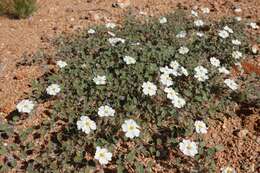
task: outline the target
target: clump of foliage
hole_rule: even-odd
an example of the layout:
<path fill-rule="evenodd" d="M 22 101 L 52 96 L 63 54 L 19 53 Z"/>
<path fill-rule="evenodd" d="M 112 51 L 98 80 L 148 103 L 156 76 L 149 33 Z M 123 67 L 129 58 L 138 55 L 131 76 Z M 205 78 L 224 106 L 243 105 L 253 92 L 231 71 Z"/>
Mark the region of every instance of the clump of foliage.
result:
<path fill-rule="evenodd" d="M 5 14 L 11 16 L 15 18 L 26 18 L 33 14 L 32 13 L 36 11 L 37 7 L 37 1 L 35 0 L 1 0 L 0 5 L 0 12 L 1 14 Z"/>
<path fill-rule="evenodd" d="M 209 62 L 210 57 L 217 57 L 223 66 L 231 70 L 236 62 L 232 57 L 232 53 L 235 48 L 230 39 L 237 39 L 242 42 L 238 49 L 245 55 L 251 54 L 246 37 L 243 33 L 243 25 L 231 19 L 225 20 L 219 23 L 207 21 L 207 26 L 200 28 L 194 27 L 193 19 L 187 16 L 184 12 L 180 11 L 167 16 L 168 22 L 161 25 L 157 20 L 141 23 L 130 17 L 126 21 L 122 26 L 112 30 L 102 27 L 95 27 L 96 33 L 91 35 L 84 31 L 79 37 L 61 38 L 56 41 L 59 49 L 54 60 L 64 60 L 69 65 L 59 70 L 51 70 L 34 83 L 33 98 L 39 104 L 53 100 L 53 110 L 49 113 L 50 117 L 41 124 L 25 130 L 13 133 L 10 138 L 14 138 L 17 143 L 4 148 L 11 153 L 15 150 L 15 157 L 5 151 L 5 165 L 1 169 L 8 169 L 16 166 L 16 161 L 19 160 L 21 170 L 40 172 L 91 172 L 99 165 L 94 158 L 96 146 L 103 146 L 109 149 L 113 154 L 113 160 L 106 166 L 99 168 L 109 172 L 153 172 L 157 165 L 161 164 L 166 166 L 159 166 L 162 172 L 172 171 L 189 172 L 193 171 L 202 172 L 215 172 L 214 153 L 220 150 L 222 146 L 207 147 L 199 134 L 194 134 L 194 120 L 201 119 L 207 122 L 208 118 L 221 119 L 221 111 L 227 116 L 235 115 L 233 111 L 239 102 L 249 100 L 247 97 L 239 97 L 245 94 L 243 88 L 243 77 L 237 76 L 236 82 L 240 84 L 241 90 L 233 91 L 226 87 L 223 82 L 226 76 L 219 73 Z M 172 87 L 177 92 L 186 100 L 186 105 L 181 109 L 175 108 L 167 98 L 159 81 L 160 67 L 167 65 L 173 60 L 177 61 L 188 70 L 189 75 L 174 77 L 174 83 Z M 184 138 L 191 138 L 199 143 L 199 153 L 193 158 L 185 156 L 179 151 L 178 145 Z M 126 138 L 121 128 L 124 120 L 129 118 L 133 119 L 141 126 L 141 135 L 137 138 L 132 139 Z M 98 128 L 88 135 L 77 129 L 76 123 L 82 115 L 86 115 L 96 122 Z M 194 78 L 194 67 L 201 65 L 209 69 L 209 79 L 203 83 Z M 152 97 L 145 96 L 142 91 L 142 82 L 151 81 L 158 86 L 157 95 Z M 116 110 L 115 117 L 101 117 L 97 115 L 98 108 L 103 105 L 109 105 Z M 58 96 L 52 97 L 46 96 L 45 88 L 54 83 L 61 84 L 62 91 Z M 234 29 L 234 33 L 227 39 L 220 39 L 217 32 L 227 25 Z M 107 31 L 111 31 L 118 37 L 123 38 L 127 41 L 113 46 L 107 40 L 112 37 Z M 92 80 L 98 75 L 105 75 L 107 79 L 107 85 L 97 86 Z M 126 65 L 123 59 L 124 55 L 136 58 L 136 64 Z M 186 45 L 190 51 L 185 56 L 178 53 L 179 47 Z M 187 31 L 187 38 L 177 38 L 176 35 L 181 31 Z M 196 35 L 197 31 L 206 33 L 203 38 Z"/>

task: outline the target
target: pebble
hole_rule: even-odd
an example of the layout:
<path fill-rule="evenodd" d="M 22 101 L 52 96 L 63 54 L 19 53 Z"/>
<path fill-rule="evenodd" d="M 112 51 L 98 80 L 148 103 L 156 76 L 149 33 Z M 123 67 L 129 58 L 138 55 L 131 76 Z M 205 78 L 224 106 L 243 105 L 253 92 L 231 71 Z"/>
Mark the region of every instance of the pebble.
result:
<path fill-rule="evenodd" d="M 246 129 L 242 129 L 244 130 L 240 130 L 238 134 L 239 137 L 242 138 L 246 137 L 246 135 L 247 135 L 249 131 Z"/>
<path fill-rule="evenodd" d="M 113 3 L 113 7 L 126 8 L 130 6 L 131 4 L 130 0 L 117 0 L 117 1 L 114 5 Z"/>
<path fill-rule="evenodd" d="M 242 12 L 241 8 L 238 7 L 233 10 L 237 13 L 238 13 Z"/>
<path fill-rule="evenodd" d="M 258 136 L 256 140 L 259 145 L 260 143 L 260 136 L 259 138 Z"/>
<path fill-rule="evenodd" d="M 71 12 L 69 13 L 74 12 L 73 8 L 68 7 L 68 8 L 65 9 L 65 12 Z"/>

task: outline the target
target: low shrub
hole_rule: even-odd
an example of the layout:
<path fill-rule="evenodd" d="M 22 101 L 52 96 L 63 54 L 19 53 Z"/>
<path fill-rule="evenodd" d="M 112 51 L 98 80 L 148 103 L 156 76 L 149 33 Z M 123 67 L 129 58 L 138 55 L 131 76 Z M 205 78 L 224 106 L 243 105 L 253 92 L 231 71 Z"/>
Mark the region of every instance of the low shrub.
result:
<path fill-rule="evenodd" d="M 37 7 L 37 1 L 35 0 L 2 0 L 0 3 L 0 12 L 1 14 L 5 14 L 15 18 L 26 18 L 31 15 L 32 15 L 32 13 L 36 11 Z"/>
<path fill-rule="evenodd" d="M 159 21 L 152 19 L 147 22 L 141 22 L 129 17 L 122 26 L 106 28 L 102 26 L 93 28 L 76 37 L 62 38 L 57 39 L 56 43 L 59 48 L 56 56 L 47 62 L 56 61 L 60 69 L 50 71 L 33 83 L 33 94 L 30 98 L 39 104 L 52 100 L 53 108 L 48 119 L 41 124 L 14 134 L 14 139 L 19 139 L 20 143 L 13 146 L 4 147 L 6 152 L 15 150 L 16 157 L 12 157 L 6 153 L 9 166 L 14 168 L 17 158 L 21 162 L 20 169 L 28 171 L 41 172 L 90 172 L 97 169 L 107 172 L 153 172 L 158 168 L 162 172 L 189 172 L 193 171 L 202 172 L 215 172 L 214 153 L 222 149 L 221 145 L 208 147 L 203 140 L 203 135 L 208 129 L 204 126 L 210 118 L 220 120 L 225 116 L 233 116 L 238 103 L 251 100 L 250 93 L 254 94 L 256 89 L 252 85 L 245 82 L 248 78 L 240 76 L 232 76 L 232 69 L 242 58 L 252 54 L 246 37 L 243 31 L 244 25 L 232 19 L 225 19 L 220 22 L 207 21 L 202 27 L 194 26 L 194 19 L 182 11 L 178 11 Z M 101 161 L 97 161 L 97 152 L 102 148 L 106 148 L 103 154 L 111 151 L 112 157 L 107 156 L 108 164 L 100 165 Z M 181 148 L 191 141 L 185 139 L 197 142 L 189 145 L 188 149 L 197 146 L 191 153 Z M 222 33 L 229 36 L 224 39 Z M 255 80 L 255 76 L 250 76 L 251 80 Z M 135 129 L 132 134 L 127 131 Z M 195 125 L 202 122 L 199 126 Z"/>

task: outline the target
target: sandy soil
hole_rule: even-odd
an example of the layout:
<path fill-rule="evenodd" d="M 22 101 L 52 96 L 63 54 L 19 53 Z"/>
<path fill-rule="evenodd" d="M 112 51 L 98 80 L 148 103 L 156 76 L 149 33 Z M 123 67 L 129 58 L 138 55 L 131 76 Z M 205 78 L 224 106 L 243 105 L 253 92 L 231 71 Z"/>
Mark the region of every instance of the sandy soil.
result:
<path fill-rule="evenodd" d="M 39 0 L 39 8 L 33 16 L 27 19 L 19 20 L 10 19 L 8 16 L 0 16 L 0 115 L 5 117 L 12 111 L 13 111 L 18 100 L 25 97 L 30 91 L 30 82 L 40 76 L 44 70 L 42 66 L 38 66 L 18 68 L 16 66 L 17 62 L 21 61 L 23 53 L 34 53 L 40 48 L 49 52 L 53 50 L 52 40 L 61 34 L 70 34 L 83 29 L 89 26 L 110 21 L 120 23 L 129 9 L 135 14 L 140 15 L 140 11 L 149 16 L 155 16 L 164 14 L 169 12 L 173 12 L 176 8 L 190 9 L 198 7 L 209 7 L 213 18 L 218 19 L 224 16 L 239 16 L 256 21 L 260 16 L 260 1 L 256 0 L 211 0 L 213 1 L 199 0 L 121 0 L 121 1 L 130 3 L 128 8 L 114 8 L 113 5 L 117 0 Z M 230 162 L 240 170 L 241 165 L 248 165 L 253 172 L 257 169 L 256 160 L 256 155 L 259 150 L 255 151 L 260 142 L 259 135 L 259 128 L 254 128 L 258 124 L 259 127 L 259 112 L 255 112 L 254 115 L 244 119 L 237 117 L 228 119 L 223 122 L 212 122 L 212 127 L 209 133 L 205 138 L 209 145 L 213 145 L 219 143 L 223 143 L 227 149 L 217 154 L 217 162 L 220 167 Z M 235 7 L 241 7 L 242 12 L 238 13 L 233 12 Z M 258 29 L 252 36 L 260 33 Z M 246 133 L 246 136 L 241 135 L 239 132 Z M 25 123 L 30 125 L 30 122 Z"/>

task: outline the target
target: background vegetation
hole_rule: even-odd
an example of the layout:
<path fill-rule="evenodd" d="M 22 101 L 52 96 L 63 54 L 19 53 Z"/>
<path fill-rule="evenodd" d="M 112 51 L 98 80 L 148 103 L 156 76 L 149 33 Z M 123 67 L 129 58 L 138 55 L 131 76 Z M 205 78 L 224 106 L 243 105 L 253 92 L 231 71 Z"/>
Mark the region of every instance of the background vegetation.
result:
<path fill-rule="evenodd" d="M 38 2 L 35 0 L 1 0 L 0 3 L 0 14 L 5 15 L 7 15 L 11 17 L 18 18 L 26 18 L 31 15 L 32 15 L 32 13 L 36 11 L 37 7 L 36 3 Z"/>

